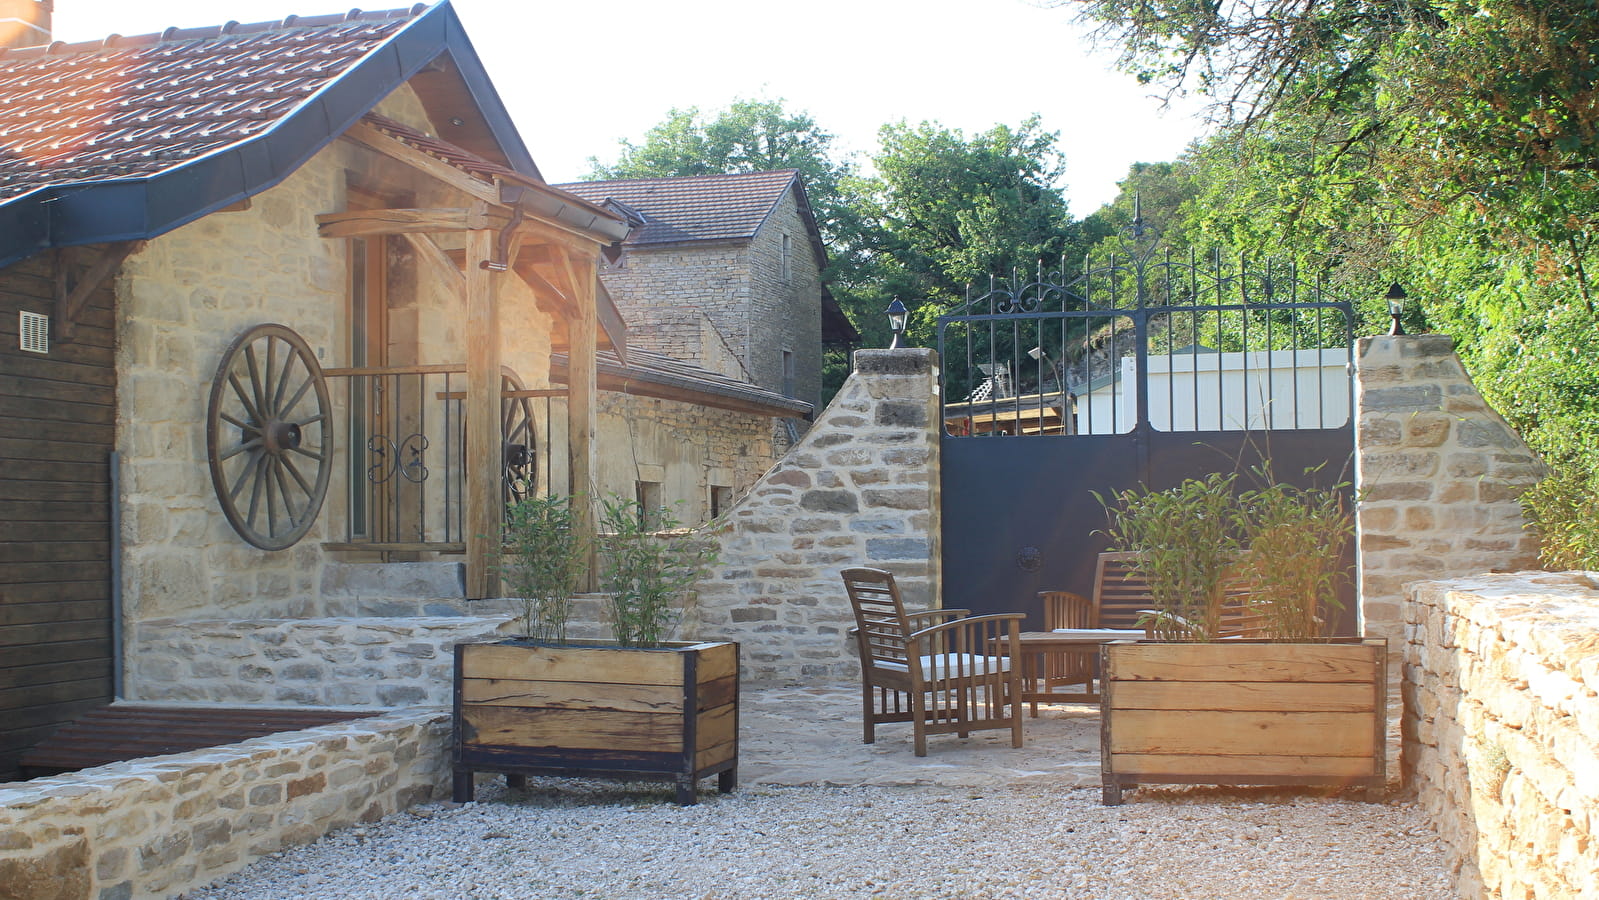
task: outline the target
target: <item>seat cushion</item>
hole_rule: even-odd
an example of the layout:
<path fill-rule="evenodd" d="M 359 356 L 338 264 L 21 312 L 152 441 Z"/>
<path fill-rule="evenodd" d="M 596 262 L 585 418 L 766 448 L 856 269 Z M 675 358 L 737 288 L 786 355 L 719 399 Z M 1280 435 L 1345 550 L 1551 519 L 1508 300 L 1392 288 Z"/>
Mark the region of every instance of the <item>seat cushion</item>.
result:
<path fill-rule="evenodd" d="M 942 655 L 923 656 L 919 658 L 920 672 L 923 680 L 943 680 L 951 678 L 1009 673 L 1012 661 L 1006 657 L 988 657 L 970 654 L 948 654 Z M 884 669 L 909 673 L 908 664 L 879 660 L 877 666 Z"/>

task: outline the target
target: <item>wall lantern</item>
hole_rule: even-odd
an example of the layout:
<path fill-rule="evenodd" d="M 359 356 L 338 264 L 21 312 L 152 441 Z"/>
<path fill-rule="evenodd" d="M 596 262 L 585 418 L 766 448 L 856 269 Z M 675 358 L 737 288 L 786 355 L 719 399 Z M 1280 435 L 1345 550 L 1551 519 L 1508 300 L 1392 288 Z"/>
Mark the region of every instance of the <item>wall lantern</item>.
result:
<path fill-rule="evenodd" d="M 899 299 L 895 298 L 888 307 L 886 311 L 893 337 L 888 349 L 899 349 L 901 340 L 907 324 L 908 310 Z"/>
<path fill-rule="evenodd" d="M 1405 334 L 1401 322 L 1401 315 L 1407 294 L 1401 285 L 1396 282 L 1390 285 L 1384 298 L 1387 302 L 1389 314 L 1391 318 L 1391 325 L 1388 334 L 1392 336 Z"/>

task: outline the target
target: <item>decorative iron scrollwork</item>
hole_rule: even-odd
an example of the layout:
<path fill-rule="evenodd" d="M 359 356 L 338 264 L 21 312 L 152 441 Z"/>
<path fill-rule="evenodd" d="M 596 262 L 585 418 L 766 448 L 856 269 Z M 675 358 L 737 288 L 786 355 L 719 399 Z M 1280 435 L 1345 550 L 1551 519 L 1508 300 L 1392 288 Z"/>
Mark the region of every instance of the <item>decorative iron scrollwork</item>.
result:
<path fill-rule="evenodd" d="M 430 471 L 425 462 L 425 454 L 431 442 L 424 434 L 412 433 L 397 443 L 385 435 L 376 435 L 370 438 L 367 445 L 371 455 L 377 460 L 366 469 L 366 479 L 373 484 L 385 484 L 397 475 L 405 481 L 415 484 L 419 484 L 429 479 Z"/>

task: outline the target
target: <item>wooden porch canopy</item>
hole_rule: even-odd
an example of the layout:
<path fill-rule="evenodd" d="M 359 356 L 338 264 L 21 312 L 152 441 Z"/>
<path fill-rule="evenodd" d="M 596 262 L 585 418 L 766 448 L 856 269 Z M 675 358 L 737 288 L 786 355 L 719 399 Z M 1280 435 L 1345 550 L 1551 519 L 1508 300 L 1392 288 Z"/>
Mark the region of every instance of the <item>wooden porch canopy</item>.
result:
<path fill-rule="evenodd" d="M 573 491 L 586 491 L 591 483 L 596 435 L 597 347 L 625 355 L 625 333 L 620 316 L 599 287 L 598 266 L 601 251 L 626 236 L 628 224 L 609 212 L 465 150 L 375 114 L 368 114 L 343 136 L 361 146 L 455 190 L 468 204 L 461 207 L 353 210 L 317 216 L 320 236 L 339 239 L 381 235 L 398 235 L 411 244 L 424 274 L 463 299 L 467 354 L 465 536 L 468 598 L 494 596 L 496 585 L 489 561 L 502 529 L 500 403 L 500 322 L 497 296 L 498 276 L 509 273 L 521 279 L 557 324 L 552 343 L 570 357 L 568 416 L 570 470 Z M 432 236 L 443 233 L 465 234 L 465 251 L 447 252 Z M 593 533 L 592 511 L 582 508 L 580 526 Z"/>

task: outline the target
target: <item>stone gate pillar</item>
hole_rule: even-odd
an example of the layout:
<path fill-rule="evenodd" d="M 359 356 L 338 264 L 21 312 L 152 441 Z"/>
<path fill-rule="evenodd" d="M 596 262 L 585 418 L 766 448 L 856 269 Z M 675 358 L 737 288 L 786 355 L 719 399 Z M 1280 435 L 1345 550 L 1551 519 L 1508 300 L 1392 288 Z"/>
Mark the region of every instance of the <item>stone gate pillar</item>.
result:
<path fill-rule="evenodd" d="M 1528 530 L 1518 497 L 1544 475 L 1543 465 L 1513 430 L 1484 400 L 1467 376 L 1447 335 L 1403 335 L 1361 338 L 1356 343 L 1356 479 L 1361 625 L 1366 636 L 1386 637 L 1394 651 L 1403 646 L 1402 585 L 1410 582 L 1537 568 L 1537 536 Z"/>

